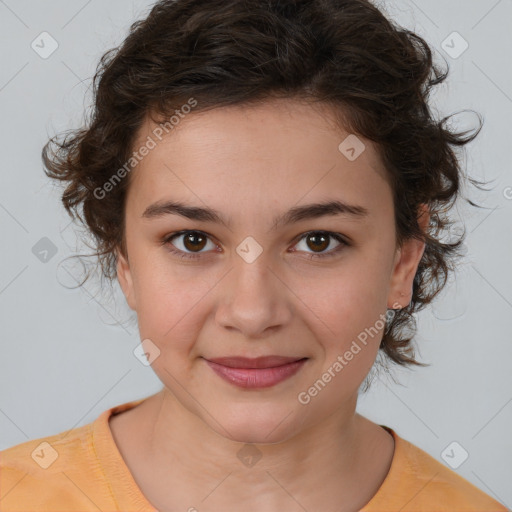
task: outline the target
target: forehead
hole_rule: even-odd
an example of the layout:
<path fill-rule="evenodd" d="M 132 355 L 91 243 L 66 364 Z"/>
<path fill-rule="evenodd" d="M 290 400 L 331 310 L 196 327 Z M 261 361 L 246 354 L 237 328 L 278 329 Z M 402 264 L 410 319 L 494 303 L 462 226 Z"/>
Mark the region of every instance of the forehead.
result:
<path fill-rule="evenodd" d="M 172 198 L 182 200 L 187 198 L 217 206 L 229 199 L 227 206 L 238 204 L 249 210 L 254 202 L 254 208 L 269 207 L 285 203 L 289 206 L 335 195 L 347 202 L 362 204 L 371 211 L 389 207 L 392 200 L 386 172 L 375 147 L 370 141 L 340 128 L 330 106 L 289 100 L 271 100 L 260 105 L 219 107 L 205 111 L 193 112 L 175 118 L 173 126 L 156 123 L 147 116 L 132 150 L 136 151 L 145 144 L 153 147 L 132 171 L 129 198 L 140 215 L 150 202 Z M 162 126 L 168 126 L 162 134 Z"/>

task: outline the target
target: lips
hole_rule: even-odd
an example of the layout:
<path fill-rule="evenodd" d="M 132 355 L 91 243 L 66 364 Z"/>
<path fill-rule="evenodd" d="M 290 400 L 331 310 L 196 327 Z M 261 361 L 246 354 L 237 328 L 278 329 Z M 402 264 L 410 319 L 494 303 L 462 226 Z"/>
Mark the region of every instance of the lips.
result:
<path fill-rule="evenodd" d="M 294 357 L 288 357 L 273 355 L 269 356 L 264 356 L 255 358 L 235 357 L 229 357 L 215 358 L 207 359 L 211 362 L 232 368 L 251 369 L 274 368 L 298 361 L 306 358 Z"/>
<path fill-rule="evenodd" d="M 204 359 L 208 366 L 220 377 L 231 384 L 240 388 L 249 389 L 258 389 L 272 387 L 290 378 L 298 372 L 304 365 L 308 358 L 287 357 L 273 355 L 255 358 L 234 357 L 227 357 L 211 359 Z"/>

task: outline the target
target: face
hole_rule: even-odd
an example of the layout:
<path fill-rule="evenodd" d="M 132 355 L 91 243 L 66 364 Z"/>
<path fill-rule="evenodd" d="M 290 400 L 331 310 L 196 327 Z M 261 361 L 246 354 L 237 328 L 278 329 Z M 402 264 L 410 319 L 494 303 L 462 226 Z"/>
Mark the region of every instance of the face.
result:
<path fill-rule="evenodd" d="M 149 352 L 157 355 L 151 365 L 172 398 L 188 415 L 224 437 L 242 442 L 269 443 L 283 441 L 327 422 L 339 423 L 354 415 L 358 388 L 373 365 L 384 330 L 386 309 L 409 304 L 413 280 L 424 246 L 415 240 L 396 248 L 392 192 L 373 143 L 359 136 L 365 148 L 357 157 L 341 143 L 350 135 L 335 124 L 329 108 L 309 105 L 291 100 L 275 100 L 256 107 L 230 107 L 189 114 L 160 141 L 153 136 L 156 125 L 148 119 L 138 134 L 137 149 L 151 136 L 157 143 L 132 172 L 125 213 L 127 259 L 118 253 L 118 278 L 128 303 L 137 314 L 141 340 L 150 339 Z M 213 359 L 230 357 L 257 358 L 264 356 L 282 356 L 298 362 L 261 362 L 267 369 L 240 369 L 241 363 L 225 361 L 226 365 L 209 363 Z"/>

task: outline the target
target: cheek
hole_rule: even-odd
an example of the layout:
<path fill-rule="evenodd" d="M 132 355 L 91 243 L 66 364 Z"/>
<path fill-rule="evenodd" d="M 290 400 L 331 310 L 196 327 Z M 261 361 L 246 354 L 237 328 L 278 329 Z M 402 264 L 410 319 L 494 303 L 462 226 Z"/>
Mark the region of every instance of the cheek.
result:
<path fill-rule="evenodd" d="M 321 347 L 322 354 L 317 353 L 321 368 L 309 384 L 315 389 L 317 378 L 326 384 L 326 392 L 322 391 L 322 406 L 327 410 L 338 406 L 355 392 L 368 374 L 375 361 L 385 328 L 385 302 L 381 293 L 372 286 L 357 273 L 352 273 L 348 276 L 337 280 L 332 279 L 317 289 L 317 293 L 310 293 L 300 298 L 313 310 L 315 314 L 304 312 L 310 320 L 309 326 Z"/>
<path fill-rule="evenodd" d="M 307 315 L 310 328 L 319 342 L 323 353 L 322 370 L 337 376 L 332 379 L 333 385 L 329 387 L 335 395 L 347 393 L 355 389 L 365 378 L 375 361 L 385 328 L 386 298 L 386 286 L 383 276 L 386 272 L 380 266 L 352 265 L 348 264 L 329 279 L 316 280 L 317 287 L 301 287 L 301 299 L 309 308 L 305 307 L 303 313 Z M 329 379 L 329 375 L 324 376 Z"/>
<path fill-rule="evenodd" d="M 162 351 L 171 355 L 190 350 L 196 340 L 204 319 L 205 311 L 205 300 L 213 285 L 204 279 L 194 278 L 191 270 L 182 268 L 176 271 L 177 266 L 173 266 L 153 260 L 139 267 L 135 284 L 137 297 L 137 311 L 138 323 L 141 337 L 151 339 Z"/>
<path fill-rule="evenodd" d="M 315 319 L 320 328 L 326 332 L 331 338 L 335 336 L 338 342 L 357 336 L 362 330 L 381 325 L 378 322 L 380 315 L 386 311 L 386 285 L 379 269 L 370 269 L 367 265 L 359 267 L 347 265 L 334 275 L 332 273 L 324 278 L 313 279 L 310 286 L 304 286 L 303 277 L 300 286 L 301 291 L 300 297 L 305 307 L 315 314 L 310 317 Z"/>

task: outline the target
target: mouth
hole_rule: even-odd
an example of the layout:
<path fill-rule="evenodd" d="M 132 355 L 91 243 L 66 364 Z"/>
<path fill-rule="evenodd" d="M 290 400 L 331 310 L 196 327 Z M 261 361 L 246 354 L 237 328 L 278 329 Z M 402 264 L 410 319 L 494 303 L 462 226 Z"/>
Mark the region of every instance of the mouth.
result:
<path fill-rule="evenodd" d="M 270 356 L 264 356 L 255 358 L 237 357 L 237 356 L 217 358 L 208 359 L 208 361 L 228 367 L 233 368 L 255 369 L 272 368 L 281 366 L 307 358 L 278 356 L 276 355 L 272 355 Z"/>
<path fill-rule="evenodd" d="M 215 373 L 226 381 L 238 387 L 248 389 L 267 388 L 275 385 L 293 376 L 301 369 L 308 358 L 288 357 L 271 355 L 256 358 L 234 357 L 229 357 L 206 359 L 204 360 Z"/>

